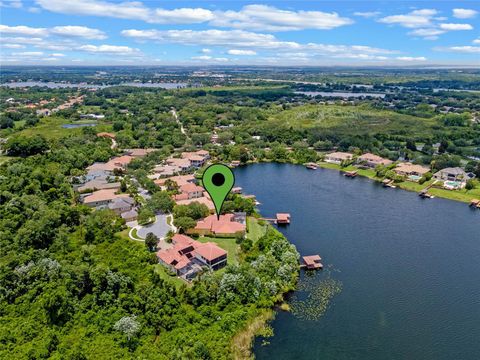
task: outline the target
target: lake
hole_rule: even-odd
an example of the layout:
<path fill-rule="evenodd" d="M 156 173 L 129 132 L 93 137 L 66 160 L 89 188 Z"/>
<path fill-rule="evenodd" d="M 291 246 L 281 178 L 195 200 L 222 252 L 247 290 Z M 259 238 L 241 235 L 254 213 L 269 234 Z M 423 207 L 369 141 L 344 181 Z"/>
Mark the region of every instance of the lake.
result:
<path fill-rule="evenodd" d="M 387 95 L 385 94 L 379 93 L 375 93 L 353 92 L 332 92 L 312 91 L 295 91 L 296 94 L 301 94 L 313 97 L 319 96 L 326 97 L 340 97 L 344 98 L 353 97 L 367 97 L 378 98 L 383 98 Z"/>
<path fill-rule="evenodd" d="M 163 82 L 159 83 L 149 83 L 129 82 L 120 84 L 112 85 L 101 85 L 82 83 L 64 83 L 52 82 L 30 81 L 24 82 L 16 82 L 6 83 L 0 84 L 0 86 L 6 86 L 11 88 L 28 87 L 33 87 L 35 86 L 51 88 L 82 88 L 99 89 L 116 86 L 130 86 L 135 87 L 158 88 L 171 89 L 184 88 L 189 85 L 186 83 L 167 83 Z"/>
<path fill-rule="evenodd" d="M 73 128 L 90 127 L 96 126 L 98 124 L 94 123 L 79 123 L 77 124 L 64 124 L 63 123 L 62 128 L 69 128 L 67 129 Z"/>
<path fill-rule="evenodd" d="M 272 324 L 275 335 L 267 340 L 271 343 L 263 347 L 263 338 L 255 339 L 254 350 L 256 359 L 384 360 L 389 359 L 447 359 L 478 360 L 480 353 L 480 211 L 470 209 L 466 204 L 440 199 L 420 199 L 415 192 L 383 188 L 380 184 L 361 177 L 350 179 L 333 170 L 308 170 L 302 166 L 270 163 L 235 168 L 236 186 L 241 186 L 245 193 L 255 194 L 261 203 L 259 208 L 263 216 L 271 217 L 278 212 L 289 212 L 293 216 L 291 225 L 280 229 L 297 248 L 301 255 L 319 254 L 326 269 L 309 277 L 302 271 L 300 284 L 309 279 L 319 285 L 328 278 L 342 283 L 342 291 L 332 298 L 324 315 L 318 320 L 305 320 L 288 312 L 279 312 Z M 291 298 L 301 299 L 309 294 L 295 292 Z"/>

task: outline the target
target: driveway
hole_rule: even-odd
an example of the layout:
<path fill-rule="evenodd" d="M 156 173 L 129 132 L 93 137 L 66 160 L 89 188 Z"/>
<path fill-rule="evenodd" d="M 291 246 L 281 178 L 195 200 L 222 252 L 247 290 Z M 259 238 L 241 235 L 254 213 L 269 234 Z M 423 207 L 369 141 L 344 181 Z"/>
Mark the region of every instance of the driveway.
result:
<path fill-rule="evenodd" d="M 151 232 L 157 236 L 158 238 L 162 238 L 166 236 L 167 232 L 172 228 L 168 225 L 166 221 L 167 215 L 163 214 L 159 214 L 161 215 L 156 215 L 156 219 L 155 222 L 146 226 L 139 226 L 137 230 L 137 236 L 141 238 L 145 239 L 146 235 Z"/>

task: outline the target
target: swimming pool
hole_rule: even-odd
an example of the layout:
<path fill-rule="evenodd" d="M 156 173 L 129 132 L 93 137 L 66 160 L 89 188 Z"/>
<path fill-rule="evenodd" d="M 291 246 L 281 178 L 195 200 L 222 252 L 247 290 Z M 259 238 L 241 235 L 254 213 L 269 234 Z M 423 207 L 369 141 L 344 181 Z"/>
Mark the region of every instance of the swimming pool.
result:
<path fill-rule="evenodd" d="M 415 175 L 411 175 L 407 177 L 412 181 L 418 182 L 421 178 L 421 176 Z"/>
<path fill-rule="evenodd" d="M 457 181 L 445 181 L 444 183 L 444 187 L 448 189 L 456 189 L 461 188 L 461 183 Z"/>

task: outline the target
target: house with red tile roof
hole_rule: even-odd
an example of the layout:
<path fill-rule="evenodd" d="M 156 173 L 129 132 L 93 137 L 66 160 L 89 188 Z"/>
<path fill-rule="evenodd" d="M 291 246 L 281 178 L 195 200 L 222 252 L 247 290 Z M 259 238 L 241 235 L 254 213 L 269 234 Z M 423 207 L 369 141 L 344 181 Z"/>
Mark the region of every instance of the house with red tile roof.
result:
<path fill-rule="evenodd" d="M 361 155 L 357 160 L 357 164 L 367 167 L 371 168 L 375 168 L 380 165 L 383 166 L 387 166 L 393 163 L 391 160 L 383 158 L 374 154 L 368 153 Z"/>
<path fill-rule="evenodd" d="M 139 148 L 135 148 L 133 149 L 129 149 L 125 150 L 126 154 L 131 156 L 135 158 L 143 157 L 147 155 L 152 152 L 156 151 L 158 149 L 150 148 L 145 149 Z"/>
<path fill-rule="evenodd" d="M 182 158 L 187 159 L 189 160 L 192 166 L 198 168 L 204 165 L 206 161 L 210 158 L 209 153 L 208 151 L 204 150 L 198 150 L 200 151 L 192 152 L 186 152 L 182 153 Z"/>
<path fill-rule="evenodd" d="M 157 252 L 157 256 L 160 262 L 178 275 L 187 279 L 191 278 L 204 267 L 207 267 L 211 270 L 217 270 L 227 264 L 227 252 L 215 244 L 210 242 L 204 243 L 199 242 L 185 235 L 179 234 L 175 234 L 172 238 L 172 247 L 168 249 L 164 249 Z"/>
<path fill-rule="evenodd" d="M 195 234 L 211 236 L 222 237 L 233 237 L 239 235 L 244 235 L 246 230 L 246 226 L 234 220 L 234 214 L 219 215 L 221 216 L 218 219 L 216 215 L 211 215 L 202 220 L 198 221 L 196 227 L 188 230 L 188 233 Z"/>
<path fill-rule="evenodd" d="M 326 154 L 325 157 L 325 162 L 337 164 L 341 164 L 344 160 L 345 161 L 353 159 L 353 154 L 349 153 L 341 152 L 332 152 L 334 153 Z"/>
<path fill-rule="evenodd" d="M 83 203 L 90 207 L 103 208 L 107 206 L 111 202 L 115 199 L 120 198 L 127 198 L 130 196 L 127 194 L 116 194 L 117 189 L 102 189 L 104 190 L 99 190 L 92 193 L 88 195 L 83 198 Z"/>
<path fill-rule="evenodd" d="M 174 199 L 177 200 L 183 200 L 196 199 L 204 196 L 204 188 L 192 183 L 188 183 L 180 187 L 180 194 L 174 195 Z"/>

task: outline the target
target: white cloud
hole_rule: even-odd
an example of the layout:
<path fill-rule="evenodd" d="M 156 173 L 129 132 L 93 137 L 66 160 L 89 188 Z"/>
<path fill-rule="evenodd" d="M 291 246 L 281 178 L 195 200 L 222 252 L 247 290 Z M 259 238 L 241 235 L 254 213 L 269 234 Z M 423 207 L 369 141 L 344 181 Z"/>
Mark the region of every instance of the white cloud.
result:
<path fill-rule="evenodd" d="M 51 56 L 54 57 L 65 57 L 65 54 L 59 53 L 52 53 Z"/>
<path fill-rule="evenodd" d="M 22 8 L 23 5 L 21 0 L 2 0 L 4 1 L 0 1 L 0 7 L 11 8 Z"/>
<path fill-rule="evenodd" d="M 186 45 L 215 46 L 235 47 L 251 49 L 264 49 L 282 51 L 310 51 L 317 54 L 356 53 L 385 54 L 394 53 L 395 51 L 359 45 L 335 45 L 312 43 L 302 44 L 291 41 L 282 41 L 277 39 L 274 35 L 250 32 L 241 30 L 164 30 L 142 30 L 131 29 L 121 31 L 122 35 L 142 41 L 149 40 L 160 43 L 173 43 Z"/>
<path fill-rule="evenodd" d="M 412 57 L 405 56 L 401 57 L 396 57 L 396 60 L 403 61 L 411 62 L 420 61 L 425 61 L 428 59 L 425 57 Z"/>
<path fill-rule="evenodd" d="M 209 9 L 195 8 L 182 8 L 170 10 L 159 8 L 154 9 L 146 7 L 140 2 L 136 1 L 115 3 L 114 2 L 91 0 L 36 0 L 37 4 L 46 10 L 59 13 L 68 14 L 111 17 L 125 19 L 139 20 L 151 23 L 169 24 L 171 23 L 180 24 L 201 23 L 213 19 L 213 14 Z"/>
<path fill-rule="evenodd" d="M 461 19 L 473 18 L 474 17 L 478 14 L 478 11 L 470 9 L 468 9 L 456 8 L 452 10 L 453 14 L 453 17 Z"/>
<path fill-rule="evenodd" d="M 29 7 L 28 10 L 28 12 L 33 13 L 40 13 L 41 11 L 41 9 L 36 7 Z"/>
<path fill-rule="evenodd" d="M 140 50 L 126 46 L 104 45 L 82 45 L 78 47 L 78 50 L 93 53 L 117 54 L 125 55 L 138 54 Z"/>
<path fill-rule="evenodd" d="M 446 31 L 440 29 L 434 28 L 419 28 L 421 29 L 416 29 L 408 33 L 409 35 L 421 37 L 430 37 L 440 35 L 446 32 Z"/>
<path fill-rule="evenodd" d="M 18 49 L 25 48 L 25 45 L 17 44 L 5 43 L 1 43 L 3 44 L 0 44 L 1 47 L 5 48 L 14 49 Z"/>
<path fill-rule="evenodd" d="M 0 33 L 5 34 L 17 35 L 26 36 L 48 36 L 53 35 L 65 37 L 78 37 L 90 39 L 105 39 L 106 37 L 103 31 L 100 30 L 82 26 L 56 26 L 52 28 L 36 28 L 22 25 L 18 26 L 14 26 L 0 25 Z"/>
<path fill-rule="evenodd" d="M 451 47 L 440 47 L 434 48 L 434 50 L 439 51 L 455 52 L 460 53 L 469 53 L 473 54 L 480 53 L 480 46 L 453 46 Z"/>
<path fill-rule="evenodd" d="M 106 39 L 107 37 L 104 32 L 100 30 L 82 26 L 54 26 L 49 32 L 55 35 L 64 36 L 79 37 L 89 39 Z"/>
<path fill-rule="evenodd" d="M 13 26 L 1 25 L 0 23 L 0 33 L 2 33 L 16 35 L 40 36 L 44 36 L 48 34 L 48 30 L 45 28 L 35 28 L 27 26 Z"/>
<path fill-rule="evenodd" d="M 245 50 L 235 49 L 231 49 L 230 51 L 229 49 L 227 53 L 231 55 L 239 55 L 250 56 L 258 54 L 255 51 L 251 50 Z"/>
<path fill-rule="evenodd" d="M 246 5 L 239 11 L 219 11 L 215 12 L 215 17 L 210 23 L 210 25 L 240 29 L 267 31 L 289 31 L 307 29 L 330 29 L 354 23 L 351 19 L 339 16 L 337 12 L 305 11 L 301 10 L 297 11 L 282 10 L 272 6 L 264 5 Z"/>
<path fill-rule="evenodd" d="M 172 10 L 158 9 L 154 10 L 155 17 L 148 22 L 151 22 L 169 24 L 183 24 L 200 23 L 208 21 L 213 19 L 214 17 L 213 13 L 209 10 L 200 8 L 180 8 Z"/>
<path fill-rule="evenodd" d="M 203 55 L 201 56 L 195 56 L 190 58 L 193 60 L 201 61 L 214 62 L 226 62 L 230 60 L 228 58 L 220 57 L 212 57 L 207 55 Z"/>
<path fill-rule="evenodd" d="M 378 11 L 373 11 L 371 12 L 354 12 L 353 15 L 356 16 L 367 18 L 370 18 L 379 16 L 382 13 Z"/>
<path fill-rule="evenodd" d="M 471 42 L 474 44 L 480 44 L 480 38 L 476 39 Z"/>
<path fill-rule="evenodd" d="M 45 53 L 41 52 L 36 52 L 29 51 L 25 52 L 13 52 L 12 54 L 13 56 L 30 57 L 34 57 L 41 56 Z"/>
<path fill-rule="evenodd" d="M 397 24 L 404 27 L 409 28 L 415 28 L 426 27 L 431 26 L 433 18 L 438 12 L 434 9 L 423 9 L 419 10 L 415 10 L 409 13 L 405 14 L 387 16 L 377 20 L 382 23 L 391 24 Z"/>
<path fill-rule="evenodd" d="M 441 25 L 440 23 L 440 28 L 446 30 L 452 31 L 463 30 L 471 30 L 473 29 L 472 25 L 468 24 L 464 24 L 448 23 L 442 23 Z"/>
<path fill-rule="evenodd" d="M 44 9 L 54 12 L 69 14 L 110 17 L 144 21 L 149 23 L 170 24 L 188 24 L 208 22 L 210 25 L 240 29 L 275 31 L 285 31 L 307 29 L 331 29 L 353 23 L 351 19 L 339 16 L 336 12 L 306 11 L 301 10 L 297 11 L 282 10 L 272 6 L 262 5 L 246 5 L 238 11 L 229 10 L 225 11 L 213 11 L 202 8 L 181 8 L 169 10 L 161 8 L 149 8 L 139 1 L 118 3 L 106 1 L 88 0 L 36 0 L 37 4 Z"/>
<path fill-rule="evenodd" d="M 205 54 L 211 53 L 211 49 L 205 48 L 204 48 L 200 51 Z"/>

